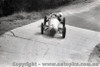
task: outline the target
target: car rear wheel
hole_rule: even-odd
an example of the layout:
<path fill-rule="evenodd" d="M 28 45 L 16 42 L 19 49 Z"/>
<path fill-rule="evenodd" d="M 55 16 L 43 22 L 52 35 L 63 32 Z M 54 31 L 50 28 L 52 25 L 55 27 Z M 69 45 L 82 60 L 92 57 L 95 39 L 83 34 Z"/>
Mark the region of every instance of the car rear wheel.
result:
<path fill-rule="evenodd" d="M 47 20 L 47 16 L 45 16 L 44 19 L 44 25 L 46 25 Z"/>
<path fill-rule="evenodd" d="M 62 38 L 65 38 L 66 34 L 66 27 L 63 27 L 62 36 Z"/>
<path fill-rule="evenodd" d="M 44 34 L 44 26 L 42 22 L 41 25 L 41 34 Z"/>
<path fill-rule="evenodd" d="M 65 18 L 63 18 L 63 27 L 65 27 Z"/>

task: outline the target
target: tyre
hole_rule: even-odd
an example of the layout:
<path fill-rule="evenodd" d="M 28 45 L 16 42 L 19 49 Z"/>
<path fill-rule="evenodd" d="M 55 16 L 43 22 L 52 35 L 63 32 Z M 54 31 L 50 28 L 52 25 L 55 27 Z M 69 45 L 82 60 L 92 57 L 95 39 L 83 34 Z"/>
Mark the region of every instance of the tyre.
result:
<path fill-rule="evenodd" d="M 41 25 L 41 34 L 44 34 L 44 26 L 42 22 Z"/>
<path fill-rule="evenodd" d="M 62 38 L 65 38 L 66 34 L 66 27 L 63 27 L 62 36 Z"/>
<path fill-rule="evenodd" d="M 44 25 L 46 25 L 47 20 L 47 16 L 45 16 L 44 19 Z"/>
<path fill-rule="evenodd" d="M 63 18 L 63 27 L 65 27 L 65 18 Z"/>

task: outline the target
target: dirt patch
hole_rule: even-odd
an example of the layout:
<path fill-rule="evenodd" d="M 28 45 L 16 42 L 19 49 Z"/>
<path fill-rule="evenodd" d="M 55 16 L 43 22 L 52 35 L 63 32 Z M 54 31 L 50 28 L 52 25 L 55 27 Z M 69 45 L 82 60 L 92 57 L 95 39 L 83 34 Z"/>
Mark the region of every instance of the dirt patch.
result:
<path fill-rule="evenodd" d="M 91 53 L 89 58 L 89 62 L 96 62 L 100 63 L 100 43 L 98 44 L 97 44 Z"/>

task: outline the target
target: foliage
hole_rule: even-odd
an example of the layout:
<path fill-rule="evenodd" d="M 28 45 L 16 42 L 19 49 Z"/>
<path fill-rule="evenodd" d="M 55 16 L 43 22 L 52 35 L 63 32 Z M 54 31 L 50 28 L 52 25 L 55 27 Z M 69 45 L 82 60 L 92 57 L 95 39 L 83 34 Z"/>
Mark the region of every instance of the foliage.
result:
<path fill-rule="evenodd" d="M 28 12 L 42 10 L 43 9 L 54 8 L 58 6 L 60 6 L 66 4 L 67 4 L 71 1 L 73 0 L 0 0 L 0 7 L 1 5 L 0 10 L 0 15 L 2 16 L 3 15 L 4 16 L 9 15 L 16 12 L 23 11 L 27 11 Z"/>

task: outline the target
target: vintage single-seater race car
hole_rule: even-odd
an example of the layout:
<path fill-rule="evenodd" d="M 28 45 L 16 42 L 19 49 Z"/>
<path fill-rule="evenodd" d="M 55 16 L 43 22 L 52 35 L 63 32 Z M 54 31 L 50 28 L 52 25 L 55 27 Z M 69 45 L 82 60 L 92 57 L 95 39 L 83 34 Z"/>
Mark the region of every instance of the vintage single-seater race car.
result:
<path fill-rule="evenodd" d="M 66 34 L 65 20 L 65 18 L 64 18 L 62 13 L 53 13 L 48 16 L 46 16 L 44 17 L 44 21 L 45 22 L 41 23 L 41 34 L 44 34 L 45 31 L 47 31 L 51 34 L 50 35 L 54 37 L 55 34 L 58 33 L 62 34 L 62 38 L 65 38 Z"/>

